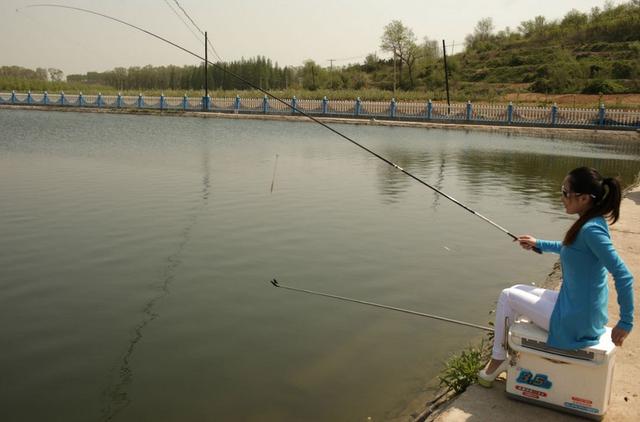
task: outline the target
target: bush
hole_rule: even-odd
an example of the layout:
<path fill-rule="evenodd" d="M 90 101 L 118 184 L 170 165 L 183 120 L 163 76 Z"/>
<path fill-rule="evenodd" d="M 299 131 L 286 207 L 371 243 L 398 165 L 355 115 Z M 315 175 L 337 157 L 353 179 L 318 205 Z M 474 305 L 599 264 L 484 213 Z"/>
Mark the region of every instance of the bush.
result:
<path fill-rule="evenodd" d="M 451 356 L 446 363 L 445 371 L 439 376 L 440 386 L 444 386 L 458 393 L 464 392 L 468 386 L 477 381 L 477 374 L 482 368 L 488 356 L 487 350 L 484 346 L 484 339 L 480 346 L 472 346 L 458 354 Z"/>
<path fill-rule="evenodd" d="M 633 72 L 633 67 L 629 64 L 622 62 L 613 62 L 611 73 L 613 78 L 618 79 L 631 79 Z"/>
<path fill-rule="evenodd" d="M 549 79 L 543 78 L 536 78 L 530 86 L 529 89 L 530 91 L 538 93 L 548 93 L 553 92 L 552 84 L 551 83 Z"/>
<path fill-rule="evenodd" d="M 621 93 L 625 91 L 625 88 L 621 85 L 611 80 L 605 79 L 597 79 L 590 82 L 580 91 L 584 94 L 604 94 Z"/>
<path fill-rule="evenodd" d="M 512 55 L 509 61 L 509 65 L 514 66 L 519 66 L 524 64 L 524 61 L 520 56 L 516 55 Z"/>
<path fill-rule="evenodd" d="M 470 78 L 470 80 L 475 82 L 484 80 L 487 76 L 489 74 L 489 70 L 486 68 L 482 68 L 475 71 L 474 71 Z"/>

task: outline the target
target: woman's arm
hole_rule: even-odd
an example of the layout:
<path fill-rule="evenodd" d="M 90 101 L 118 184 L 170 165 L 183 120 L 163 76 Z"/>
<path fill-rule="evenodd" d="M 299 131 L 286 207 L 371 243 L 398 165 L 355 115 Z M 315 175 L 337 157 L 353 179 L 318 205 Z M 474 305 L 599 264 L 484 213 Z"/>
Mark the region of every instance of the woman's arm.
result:
<path fill-rule="evenodd" d="M 562 243 L 558 241 L 549 241 L 537 239 L 529 235 L 522 235 L 517 237 L 517 241 L 519 242 L 520 246 L 527 250 L 532 250 L 535 246 L 543 252 L 548 252 L 555 253 L 559 254 L 562 246 Z"/>

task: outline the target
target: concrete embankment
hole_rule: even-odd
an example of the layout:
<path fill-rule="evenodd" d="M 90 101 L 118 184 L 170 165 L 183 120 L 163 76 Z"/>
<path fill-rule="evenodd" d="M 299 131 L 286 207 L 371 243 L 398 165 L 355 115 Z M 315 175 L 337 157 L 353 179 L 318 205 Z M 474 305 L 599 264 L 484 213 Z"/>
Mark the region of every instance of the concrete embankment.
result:
<path fill-rule="evenodd" d="M 385 120 L 339 117 L 320 117 L 314 116 L 317 120 L 330 124 L 345 124 L 433 129 L 476 131 L 495 133 L 511 136 L 527 136 L 557 139 L 570 139 L 586 141 L 640 141 L 640 130 L 612 130 L 584 129 L 553 127 L 538 127 L 507 125 L 471 124 L 456 122 L 418 122 L 398 120 Z M 137 115 L 155 115 L 212 118 L 311 122 L 307 117 L 290 115 L 245 114 L 183 111 L 179 110 L 164 111 L 149 109 L 117 109 L 50 106 L 8 105 L 0 105 L 0 109 L 12 109 L 69 112 L 126 114 Z"/>
<path fill-rule="evenodd" d="M 583 419 L 562 413 L 508 399 L 505 394 L 505 380 L 500 380 L 490 389 L 474 385 L 435 414 L 431 415 L 427 420 L 437 422 L 490 421 L 496 422 L 519 421 L 540 421 L 551 422 Z M 622 348 L 617 349 L 616 365 L 613 382 L 613 390 L 610 407 L 604 421 L 640 421 L 640 334 L 636 328 L 626 340 Z M 640 307 L 637 301 L 640 284 L 638 277 L 640 276 L 640 187 L 636 187 L 626 195 L 621 207 L 621 219 L 610 228 L 614 245 L 634 276 L 634 295 L 636 302 L 634 317 L 635 321 L 639 321 Z M 616 292 L 610 279 L 609 315 L 611 324 L 617 321 L 619 311 L 616 298 Z"/>

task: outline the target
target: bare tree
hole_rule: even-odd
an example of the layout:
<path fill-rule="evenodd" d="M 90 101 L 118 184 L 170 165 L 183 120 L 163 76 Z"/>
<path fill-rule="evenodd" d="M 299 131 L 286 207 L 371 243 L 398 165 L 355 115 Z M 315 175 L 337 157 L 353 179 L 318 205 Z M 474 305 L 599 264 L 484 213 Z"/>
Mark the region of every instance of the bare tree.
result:
<path fill-rule="evenodd" d="M 63 80 L 64 74 L 62 70 L 55 68 L 48 68 L 49 77 L 51 81 L 58 82 L 64 81 Z"/>

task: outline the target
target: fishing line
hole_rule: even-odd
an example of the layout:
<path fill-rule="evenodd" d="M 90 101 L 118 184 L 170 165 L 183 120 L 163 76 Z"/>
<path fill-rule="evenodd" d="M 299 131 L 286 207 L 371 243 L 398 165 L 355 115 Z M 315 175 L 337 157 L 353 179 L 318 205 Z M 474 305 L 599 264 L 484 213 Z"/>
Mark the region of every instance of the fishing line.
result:
<path fill-rule="evenodd" d="M 280 284 L 275 278 L 270 282 L 275 287 L 298 292 L 335 299 L 390 310 L 404 313 L 428 318 L 470 327 L 486 331 L 493 332 L 493 328 L 488 327 L 464 321 L 457 320 L 437 315 L 424 313 L 377 303 L 325 293 L 309 290 L 291 287 Z"/>
<path fill-rule="evenodd" d="M 69 9 L 91 14 L 105 18 L 125 25 L 147 34 L 179 49 L 197 58 L 210 64 L 216 68 L 236 78 L 252 88 L 264 94 L 303 116 L 322 126 L 345 140 L 362 149 L 405 174 L 407 176 L 428 188 L 438 193 L 451 201 L 511 237 L 515 241 L 518 237 L 488 218 L 470 208 L 449 195 L 402 168 L 398 165 L 361 144 L 344 134 L 294 106 L 282 99 L 233 72 L 229 70 L 225 67 L 207 60 L 198 54 L 191 51 L 157 34 L 125 21 L 102 13 L 86 9 L 70 6 L 51 4 L 36 4 L 26 6 L 23 8 L 50 7 Z M 534 247 L 532 250 L 540 254 L 542 253 L 539 249 Z"/>

